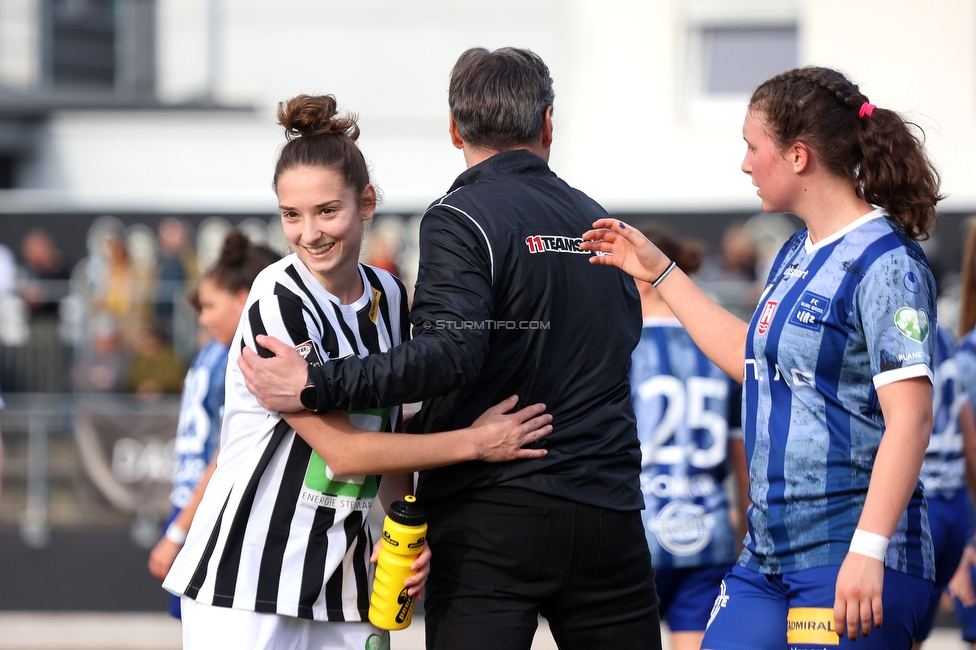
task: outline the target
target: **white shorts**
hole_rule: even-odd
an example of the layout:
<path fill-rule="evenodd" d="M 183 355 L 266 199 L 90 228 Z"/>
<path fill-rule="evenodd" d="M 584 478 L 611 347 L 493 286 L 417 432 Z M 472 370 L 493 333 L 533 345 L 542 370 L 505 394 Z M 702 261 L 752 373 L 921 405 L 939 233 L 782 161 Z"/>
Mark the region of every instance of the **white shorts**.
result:
<path fill-rule="evenodd" d="M 390 650 L 389 632 L 381 630 L 368 622 L 340 622 L 316 621 L 275 614 L 261 613 L 202 604 L 183 595 L 181 599 L 183 650 L 213 650 L 218 648 L 229 650 Z"/>

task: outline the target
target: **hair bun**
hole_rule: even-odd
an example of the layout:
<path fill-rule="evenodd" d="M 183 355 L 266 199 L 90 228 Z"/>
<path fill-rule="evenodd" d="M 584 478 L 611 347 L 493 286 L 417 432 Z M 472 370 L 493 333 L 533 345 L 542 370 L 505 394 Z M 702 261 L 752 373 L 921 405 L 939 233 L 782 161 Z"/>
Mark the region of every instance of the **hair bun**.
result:
<path fill-rule="evenodd" d="M 318 96 L 300 95 L 279 104 L 277 114 L 279 124 L 285 128 L 286 136 L 289 140 L 296 138 L 332 135 L 344 135 L 356 142 L 360 132 L 356 122 L 356 116 L 348 114 L 342 117 L 337 117 L 337 103 L 335 97 L 331 95 Z"/>
<path fill-rule="evenodd" d="M 228 231 L 218 261 L 218 266 L 231 267 L 241 265 L 246 261 L 248 249 L 250 246 L 250 240 L 238 229 L 235 228 Z"/>

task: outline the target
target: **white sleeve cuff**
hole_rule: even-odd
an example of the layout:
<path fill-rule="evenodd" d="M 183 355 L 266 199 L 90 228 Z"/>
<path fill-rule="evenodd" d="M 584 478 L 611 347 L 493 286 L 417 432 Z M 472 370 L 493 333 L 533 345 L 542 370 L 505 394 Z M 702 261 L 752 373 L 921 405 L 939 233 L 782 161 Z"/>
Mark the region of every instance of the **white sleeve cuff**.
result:
<path fill-rule="evenodd" d="M 873 382 L 876 389 L 888 384 L 898 381 L 912 378 L 926 376 L 934 384 L 934 379 L 932 371 L 927 364 L 915 364 L 883 372 L 874 376 Z"/>

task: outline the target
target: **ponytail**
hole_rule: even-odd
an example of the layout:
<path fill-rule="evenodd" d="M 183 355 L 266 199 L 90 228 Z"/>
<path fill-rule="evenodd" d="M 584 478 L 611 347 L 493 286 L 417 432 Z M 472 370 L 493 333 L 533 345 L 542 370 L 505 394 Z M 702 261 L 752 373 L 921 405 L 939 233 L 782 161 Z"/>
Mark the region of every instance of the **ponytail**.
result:
<path fill-rule="evenodd" d="M 791 70 L 769 79 L 757 88 L 750 101 L 749 109 L 761 114 L 778 146 L 782 149 L 795 142 L 803 142 L 812 148 L 821 162 L 834 173 L 852 180 L 859 197 L 886 210 L 892 218 L 901 224 L 909 236 L 917 240 L 926 240 L 936 221 L 936 203 L 945 197 L 939 194 L 939 176 L 924 152 L 922 137 L 916 135 L 917 125 L 906 122 L 897 112 L 872 106 L 856 85 L 839 72 L 827 68 L 808 67 Z"/>

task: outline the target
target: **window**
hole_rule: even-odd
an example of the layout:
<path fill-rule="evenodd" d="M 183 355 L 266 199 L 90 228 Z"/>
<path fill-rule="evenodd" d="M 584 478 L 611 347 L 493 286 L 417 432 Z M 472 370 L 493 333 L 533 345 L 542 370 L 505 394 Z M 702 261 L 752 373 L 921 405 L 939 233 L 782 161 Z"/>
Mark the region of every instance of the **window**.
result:
<path fill-rule="evenodd" d="M 705 95 L 751 94 L 754 88 L 765 79 L 797 66 L 797 33 L 795 27 L 709 27 L 702 30 L 702 90 Z"/>
<path fill-rule="evenodd" d="M 49 32 L 46 67 L 49 80 L 54 87 L 98 87 L 111 89 L 115 81 L 115 14 L 113 0 L 48 0 L 46 4 Z"/>
<path fill-rule="evenodd" d="M 724 123 L 741 121 L 747 101 L 755 87 L 764 80 L 799 64 L 799 35 L 796 5 L 792 0 L 740 0 L 733 2 L 718 0 L 691 0 L 685 7 L 683 44 L 685 55 L 680 60 L 684 64 L 680 78 L 684 86 L 682 106 L 685 118 L 696 123 Z"/>
<path fill-rule="evenodd" d="M 121 96 L 152 96 L 155 91 L 155 0 L 43 0 L 42 40 L 43 44 L 42 66 L 45 85 L 55 89 L 80 90 L 111 93 Z"/>

